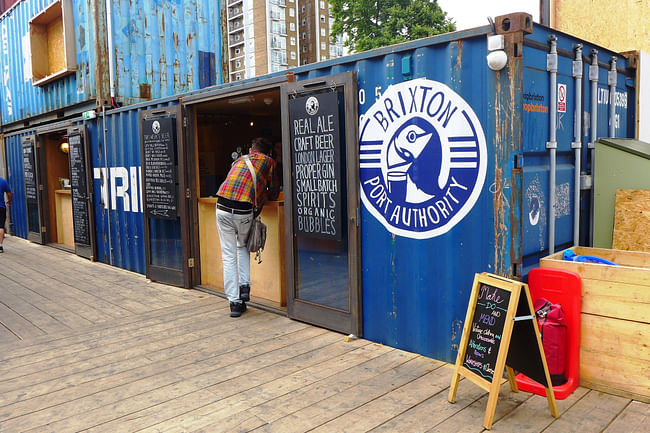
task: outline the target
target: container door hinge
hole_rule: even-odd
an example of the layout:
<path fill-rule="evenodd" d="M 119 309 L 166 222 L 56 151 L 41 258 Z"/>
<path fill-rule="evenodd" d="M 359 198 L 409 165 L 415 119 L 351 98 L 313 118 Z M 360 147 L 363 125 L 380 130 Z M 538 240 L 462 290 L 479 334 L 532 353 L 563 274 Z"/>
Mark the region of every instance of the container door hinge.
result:
<path fill-rule="evenodd" d="M 41 232 L 44 233 L 46 233 L 47 232 L 46 227 L 47 226 L 42 226 L 41 228 Z"/>
<path fill-rule="evenodd" d="M 187 118 L 185 115 L 183 118 L 183 127 L 187 127 Z"/>
<path fill-rule="evenodd" d="M 185 197 L 186 199 L 190 199 L 191 197 L 191 192 L 190 188 L 186 188 Z"/>
<path fill-rule="evenodd" d="M 44 188 L 43 184 L 39 184 L 39 191 L 43 191 L 44 189 Z"/>
<path fill-rule="evenodd" d="M 193 258 L 188 258 L 188 266 L 189 268 L 193 268 L 195 265 L 195 259 Z"/>

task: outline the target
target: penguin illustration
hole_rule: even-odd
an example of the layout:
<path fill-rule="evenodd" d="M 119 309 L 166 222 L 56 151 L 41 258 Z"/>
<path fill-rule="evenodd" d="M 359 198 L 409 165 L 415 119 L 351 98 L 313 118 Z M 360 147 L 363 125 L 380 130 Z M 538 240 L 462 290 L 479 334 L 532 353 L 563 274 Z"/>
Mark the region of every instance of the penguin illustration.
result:
<path fill-rule="evenodd" d="M 449 174 L 449 166 L 442 163 L 443 157 L 443 151 L 439 135 L 433 126 L 423 118 L 413 117 L 398 128 L 389 143 L 386 157 L 388 171 L 386 176 L 392 195 L 397 191 L 404 194 L 405 201 L 411 203 L 422 203 L 434 197 L 444 195 L 443 189 L 447 182 Z"/>

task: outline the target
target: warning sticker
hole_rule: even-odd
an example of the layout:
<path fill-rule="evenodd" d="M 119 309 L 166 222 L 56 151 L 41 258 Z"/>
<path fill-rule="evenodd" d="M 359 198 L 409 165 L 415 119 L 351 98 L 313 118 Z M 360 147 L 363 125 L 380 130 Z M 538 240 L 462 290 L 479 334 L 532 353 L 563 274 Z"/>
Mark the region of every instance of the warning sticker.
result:
<path fill-rule="evenodd" d="M 557 111 L 560 112 L 566 112 L 566 84 L 564 84 L 558 83 L 557 96 L 557 105 L 558 103 Z"/>

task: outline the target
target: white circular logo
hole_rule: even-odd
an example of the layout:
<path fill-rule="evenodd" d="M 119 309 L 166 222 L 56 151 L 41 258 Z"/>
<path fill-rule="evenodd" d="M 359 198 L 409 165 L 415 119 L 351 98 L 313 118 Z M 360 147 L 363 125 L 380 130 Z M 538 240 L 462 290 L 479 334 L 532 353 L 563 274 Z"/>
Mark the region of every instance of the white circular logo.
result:
<path fill-rule="evenodd" d="M 160 131 L 161 130 L 159 120 L 158 122 L 157 120 L 152 123 L 152 131 L 154 134 L 158 134 Z"/>
<path fill-rule="evenodd" d="M 482 190 L 487 168 L 487 151 L 484 133 L 476 115 L 467 102 L 445 84 L 425 79 L 417 79 L 390 86 L 360 119 L 360 172 L 362 201 L 371 214 L 392 233 L 410 238 L 423 239 L 439 236 L 447 232 L 465 217 L 475 204 Z"/>
<path fill-rule="evenodd" d="M 317 113 L 319 109 L 319 102 L 317 98 L 313 96 L 309 97 L 306 101 L 306 106 L 305 106 L 307 114 L 313 115 L 317 114 Z"/>

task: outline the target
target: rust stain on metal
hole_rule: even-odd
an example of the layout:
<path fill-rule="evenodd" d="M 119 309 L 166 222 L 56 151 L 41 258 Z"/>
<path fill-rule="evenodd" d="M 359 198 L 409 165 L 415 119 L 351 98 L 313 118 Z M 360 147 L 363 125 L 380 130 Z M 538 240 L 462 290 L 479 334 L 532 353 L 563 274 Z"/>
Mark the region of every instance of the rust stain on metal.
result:
<path fill-rule="evenodd" d="M 139 87 L 140 98 L 147 99 L 147 100 L 151 99 L 151 84 L 141 83 Z"/>

